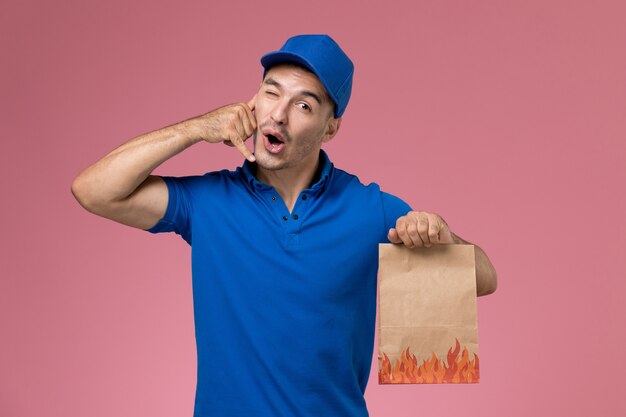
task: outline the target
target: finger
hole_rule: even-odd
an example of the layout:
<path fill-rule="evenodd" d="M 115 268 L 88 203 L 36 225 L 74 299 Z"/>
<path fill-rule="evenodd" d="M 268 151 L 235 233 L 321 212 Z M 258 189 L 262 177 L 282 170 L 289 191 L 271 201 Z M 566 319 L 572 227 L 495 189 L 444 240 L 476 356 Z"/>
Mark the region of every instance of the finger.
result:
<path fill-rule="evenodd" d="M 397 230 L 395 228 L 391 228 L 388 233 L 388 238 L 390 242 L 395 244 L 402 243 L 402 240 L 399 238 Z"/>
<path fill-rule="evenodd" d="M 244 140 L 248 138 L 253 134 L 256 129 L 256 120 L 254 115 L 250 109 L 246 107 L 246 113 L 242 118 L 242 120 L 244 128 L 246 138 Z"/>
<path fill-rule="evenodd" d="M 442 228 L 442 225 L 438 218 L 436 221 L 429 221 L 428 235 L 431 243 L 436 245 L 440 243 L 439 240 L 439 232 Z"/>
<path fill-rule="evenodd" d="M 249 109 L 252 111 L 255 109 L 256 100 L 257 94 L 256 94 L 246 103 Z"/>
<path fill-rule="evenodd" d="M 424 244 L 418 232 L 417 225 L 417 220 L 413 219 L 412 219 L 408 221 L 407 228 L 407 233 L 413 244 L 413 246 L 420 247 L 424 246 Z"/>
<path fill-rule="evenodd" d="M 240 114 L 237 114 L 237 116 L 233 122 L 233 125 L 234 129 L 237 133 L 237 137 L 244 141 L 247 137 L 245 133 L 244 123 L 243 125 L 242 119 L 245 118 L 245 112 L 244 115 Z"/>
<path fill-rule="evenodd" d="M 256 158 L 254 156 L 248 149 L 244 143 L 241 139 L 237 138 L 238 139 L 231 139 L 231 141 L 235 146 L 244 156 L 245 158 L 251 162 L 255 162 Z"/>
<path fill-rule="evenodd" d="M 403 221 L 404 222 L 400 222 L 396 225 L 396 229 L 398 232 L 398 236 L 407 247 L 412 248 L 416 245 L 415 244 L 412 239 L 411 239 L 407 230 L 407 226 L 405 222 Z"/>
<path fill-rule="evenodd" d="M 417 223 L 417 232 L 424 246 L 428 247 L 432 246 L 429 237 L 428 233 L 429 227 L 429 221 L 428 216 L 419 216 Z"/>

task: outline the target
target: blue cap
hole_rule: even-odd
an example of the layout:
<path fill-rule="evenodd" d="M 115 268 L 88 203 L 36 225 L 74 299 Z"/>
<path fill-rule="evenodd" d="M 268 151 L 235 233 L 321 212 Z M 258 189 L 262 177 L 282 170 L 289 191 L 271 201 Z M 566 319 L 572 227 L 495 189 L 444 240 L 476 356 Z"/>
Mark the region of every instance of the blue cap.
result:
<path fill-rule="evenodd" d="M 292 37 L 287 40 L 280 50 L 268 53 L 262 56 L 260 61 L 264 68 L 263 79 L 271 65 L 286 62 L 292 62 L 303 66 L 313 72 L 319 79 L 335 104 L 335 110 L 334 114 L 336 118 L 341 117 L 349 101 L 351 94 L 354 66 L 352 62 L 335 41 L 329 35 L 306 34 Z"/>

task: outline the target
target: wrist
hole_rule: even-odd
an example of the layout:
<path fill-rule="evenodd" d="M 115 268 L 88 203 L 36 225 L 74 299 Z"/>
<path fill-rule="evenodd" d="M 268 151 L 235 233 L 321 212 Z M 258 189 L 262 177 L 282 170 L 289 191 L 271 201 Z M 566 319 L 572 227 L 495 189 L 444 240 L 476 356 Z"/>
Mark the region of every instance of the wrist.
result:
<path fill-rule="evenodd" d="M 199 142 L 203 141 L 202 135 L 197 127 L 197 123 L 194 123 L 193 119 L 189 119 L 181 122 L 175 125 L 175 128 L 188 144 L 190 146 Z"/>

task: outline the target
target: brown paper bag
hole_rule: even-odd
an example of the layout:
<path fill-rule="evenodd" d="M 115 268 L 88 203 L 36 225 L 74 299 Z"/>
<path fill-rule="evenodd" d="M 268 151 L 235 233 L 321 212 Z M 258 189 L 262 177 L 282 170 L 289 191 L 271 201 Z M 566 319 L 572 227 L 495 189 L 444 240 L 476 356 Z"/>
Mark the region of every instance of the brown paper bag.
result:
<path fill-rule="evenodd" d="M 409 248 L 399 244 L 380 244 L 378 277 L 379 339 L 378 355 L 379 363 L 379 384 L 462 383 L 479 383 L 479 368 L 477 330 L 476 279 L 474 245 L 443 244 L 425 248 Z"/>

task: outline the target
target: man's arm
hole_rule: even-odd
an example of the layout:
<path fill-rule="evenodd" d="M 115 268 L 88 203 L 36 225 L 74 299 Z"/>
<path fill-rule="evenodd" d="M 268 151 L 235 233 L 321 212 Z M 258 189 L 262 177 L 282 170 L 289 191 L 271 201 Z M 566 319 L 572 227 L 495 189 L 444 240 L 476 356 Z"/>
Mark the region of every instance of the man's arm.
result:
<path fill-rule="evenodd" d="M 164 215 L 167 207 L 168 197 L 167 186 L 161 177 L 150 175 L 153 170 L 165 161 L 196 143 L 205 140 L 211 143 L 223 142 L 237 147 L 249 160 L 254 161 L 254 157 L 246 147 L 244 143 L 253 133 L 257 126 L 254 114 L 255 96 L 247 103 L 241 103 L 225 106 L 208 113 L 137 137 L 118 147 L 78 175 L 72 183 L 71 191 L 80 204 L 89 211 L 100 216 L 134 227 L 146 230 L 155 225 Z"/>
<path fill-rule="evenodd" d="M 487 295 L 495 292 L 497 285 L 497 275 L 495 269 L 482 249 L 478 246 L 462 239 L 451 232 L 446 222 L 438 214 L 419 211 L 412 211 L 397 219 L 395 228 L 390 229 L 388 237 L 391 243 L 402 243 L 411 248 L 416 247 L 428 247 L 439 244 L 471 244 L 475 246 L 476 282 L 477 292 L 477 296 Z"/>
<path fill-rule="evenodd" d="M 477 296 L 481 296 L 490 294 L 496 291 L 497 287 L 497 274 L 492 264 L 483 250 L 477 245 L 462 239 L 453 233 L 451 233 L 455 244 L 469 244 L 474 245 L 475 249 L 476 282 L 477 290 Z"/>

